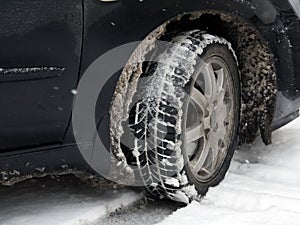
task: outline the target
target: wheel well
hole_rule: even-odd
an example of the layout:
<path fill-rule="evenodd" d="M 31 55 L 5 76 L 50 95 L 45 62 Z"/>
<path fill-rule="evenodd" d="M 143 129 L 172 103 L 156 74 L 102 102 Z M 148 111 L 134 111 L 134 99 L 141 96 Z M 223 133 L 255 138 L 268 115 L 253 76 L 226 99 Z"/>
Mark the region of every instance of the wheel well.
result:
<path fill-rule="evenodd" d="M 277 87 L 275 65 L 272 53 L 266 41 L 262 38 L 257 29 L 248 22 L 237 16 L 217 11 L 200 11 L 192 13 L 187 13 L 176 17 L 164 23 L 158 27 L 145 38 L 133 53 L 124 68 L 118 82 L 112 99 L 110 111 L 110 126 L 111 146 L 112 153 L 118 161 L 123 162 L 127 169 L 126 158 L 121 147 L 121 137 L 124 132 L 121 128 L 123 122 L 127 120 L 130 105 L 137 87 L 137 82 L 143 71 L 143 67 L 142 63 L 145 59 L 146 55 L 154 49 L 157 40 L 163 40 L 165 36 L 170 33 L 196 29 L 201 29 L 211 34 L 225 38 L 231 43 L 238 60 L 238 67 L 240 71 L 241 95 L 240 126 L 239 135 L 240 143 L 252 143 L 258 135 L 259 129 L 262 138 L 265 144 L 271 144 L 272 123 L 274 116 L 276 100 Z"/>
<path fill-rule="evenodd" d="M 167 34 L 171 32 L 178 32 L 187 30 L 200 29 L 208 33 L 225 38 L 230 42 L 237 55 L 240 73 L 241 91 L 241 108 L 240 131 L 240 143 L 250 143 L 254 141 L 259 129 L 262 138 L 265 144 L 271 144 L 271 127 L 274 115 L 277 89 L 275 65 L 272 52 L 269 47 L 268 42 L 264 40 L 257 29 L 248 22 L 237 16 L 215 11 L 201 11 L 182 15 L 171 21 L 166 26 L 166 30 L 161 39 Z"/>

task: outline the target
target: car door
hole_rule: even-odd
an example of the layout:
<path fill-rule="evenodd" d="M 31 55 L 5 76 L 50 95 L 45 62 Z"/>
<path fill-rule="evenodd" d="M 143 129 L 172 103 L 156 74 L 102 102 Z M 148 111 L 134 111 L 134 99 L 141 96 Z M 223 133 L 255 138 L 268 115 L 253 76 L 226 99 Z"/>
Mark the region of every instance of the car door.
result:
<path fill-rule="evenodd" d="M 0 5 L 0 152 L 8 151 L 14 149 L 61 143 L 69 122 L 73 97 L 72 90 L 77 86 L 82 40 L 82 0 L 1 0 Z"/>

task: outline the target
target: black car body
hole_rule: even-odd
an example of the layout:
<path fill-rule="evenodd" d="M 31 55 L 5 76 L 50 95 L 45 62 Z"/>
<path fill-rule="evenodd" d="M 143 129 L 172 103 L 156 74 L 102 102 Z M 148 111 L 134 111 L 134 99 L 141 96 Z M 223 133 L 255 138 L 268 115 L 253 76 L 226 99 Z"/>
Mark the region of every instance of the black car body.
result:
<path fill-rule="evenodd" d="M 142 1 L 134 0 L 105 1 L 97 0 L 8 0 L 0 2 L 0 106 L 0 184 L 10 184 L 34 176 L 41 176 L 54 173 L 59 174 L 91 170 L 79 152 L 78 145 L 93 146 L 93 140 L 88 139 L 81 143 L 76 143 L 71 122 L 73 102 L 78 84 L 84 73 L 95 60 L 106 52 L 116 47 L 130 42 L 143 40 L 148 34 L 167 21 L 178 21 L 170 24 L 169 29 L 179 26 L 196 26 L 185 15 L 194 12 L 204 11 L 208 12 L 221 12 L 248 22 L 254 27 L 267 42 L 273 54 L 276 68 L 277 88 L 275 116 L 270 127 L 274 130 L 284 125 L 297 117 L 300 104 L 300 4 L 298 0 L 243 0 L 211 0 L 207 1 L 183 0 L 146 0 Z M 99 126 L 99 133 L 105 145 L 109 146 L 109 112 L 112 96 L 121 71 L 110 78 L 103 88 L 98 99 L 96 121 Z M 204 27 L 215 26 L 216 33 L 223 26 L 216 20 L 208 18 Z"/>

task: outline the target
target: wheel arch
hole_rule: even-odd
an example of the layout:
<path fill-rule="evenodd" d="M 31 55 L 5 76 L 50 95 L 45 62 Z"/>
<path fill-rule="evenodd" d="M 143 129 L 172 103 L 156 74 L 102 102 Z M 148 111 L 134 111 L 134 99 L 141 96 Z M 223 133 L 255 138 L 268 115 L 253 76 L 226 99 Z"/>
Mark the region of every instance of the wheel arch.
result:
<path fill-rule="evenodd" d="M 222 37 L 229 41 L 236 53 L 239 64 L 241 88 L 241 95 L 242 103 L 240 127 L 240 142 L 252 143 L 256 137 L 259 128 L 261 136 L 265 144 L 270 144 L 271 140 L 272 124 L 274 117 L 276 102 L 276 94 L 278 89 L 276 71 L 275 57 L 270 44 L 262 35 L 259 30 L 251 23 L 236 15 L 224 12 L 213 10 L 203 10 L 184 14 L 169 22 L 166 27 L 166 34 L 170 32 L 196 29 L 200 29 L 210 34 Z"/>
<path fill-rule="evenodd" d="M 224 38 L 231 42 L 237 54 L 239 62 L 239 68 L 241 72 L 242 94 L 242 103 L 240 127 L 240 142 L 253 142 L 257 135 L 259 129 L 263 140 L 267 145 L 271 143 L 272 122 L 274 117 L 277 90 L 275 66 L 273 55 L 268 44 L 256 28 L 248 22 L 240 17 L 229 13 L 212 10 L 202 10 L 189 13 L 185 13 L 167 21 L 146 37 L 146 47 L 145 54 L 153 47 L 156 39 L 161 39 L 170 32 L 197 29 L 202 29 L 207 32 Z M 132 77 L 138 78 L 141 67 L 129 68 L 125 66 L 120 79 L 117 85 L 117 91 L 114 95 L 111 107 L 110 128 L 110 132 L 112 136 L 118 136 L 117 131 L 118 126 L 112 121 L 120 121 L 120 116 L 114 115 L 114 110 L 117 109 L 120 114 L 120 106 L 114 103 L 123 102 L 124 113 L 129 104 L 119 100 L 124 96 L 128 97 L 128 93 L 133 91 L 127 90 L 119 93 L 123 89 L 131 86 L 123 83 L 132 82 Z M 112 152 L 119 156 L 121 151 L 117 139 L 112 139 Z M 251 50 L 258 45 L 261 46 L 259 50 L 261 54 L 253 55 Z M 259 71 L 256 71 L 255 63 L 259 62 L 262 58 L 266 60 L 260 64 Z M 132 76 L 128 77 L 127 71 L 134 71 Z M 254 63 L 249 71 L 248 67 L 248 62 Z M 243 43 L 246 39 L 251 44 Z M 241 51 L 246 46 L 248 51 Z M 255 93 L 258 88 L 260 91 Z M 128 79 L 124 79 L 126 75 Z"/>

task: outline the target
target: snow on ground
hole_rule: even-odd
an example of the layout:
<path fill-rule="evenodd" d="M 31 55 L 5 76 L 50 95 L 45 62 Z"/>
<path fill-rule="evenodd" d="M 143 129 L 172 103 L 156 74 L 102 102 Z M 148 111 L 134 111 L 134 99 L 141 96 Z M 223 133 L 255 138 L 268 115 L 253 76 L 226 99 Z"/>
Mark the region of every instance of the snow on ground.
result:
<path fill-rule="evenodd" d="M 126 189 L 114 189 L 112 186 L 95 190 L 88 185 L 82 182 L 78 179 L 72 176 L 65 176 L 60 178 L 52 179 L 49 177 L 39 179 L 35 179 L 24 182 L 12 187 L 0 187 L 0 194 L 1 198 L 0 203 L 0 225 L 86 225 L 92 223 L 102 217 L 116 210 L 126 206 L 136 201 L 142 197 L 141 193 Z"/>
<path fill-rule="evenodd" d="M 245 146 L 236 152 L 230 171 L 224 181 L 218 186 L 209 190 L 207 196 L 203 199 L 201 203 L 195 202 L 183 208 L 179 209 L 159 224 L 164 225 L 188 224 L 189 225 L 230 225 L 234 224 L 243 225 L 300 225 L 300 118 L 278 131 L 273 134 L 273 145 L 266 147 L 259 140 L 253 146 Z"/>
<path fill-rule="evenodd" d="M 159 225 L 186 225 L 236 225 L 300 225 L 300 118 L 287 126 L 275 132 L 273 136 L 273 145 L 266 147 L 259 140 L 251 146 L 245 146 L 237 151 L 226 179 L 218 186 L 211 189 L 201 203 L 195 202 L 183 208 L 179 205 L 171 201 L 157 201 L 150 204 L 139 199 L 143 198 L 141 192 L 128 189 L 116 189 L 103 183 L 103 187 L 93 189 L 71 175 L 53 179 L 49 177 L 31 180 L 17 184 L 11 187 L 0 187 L 0 225 L 106 225 L 119 224 L 138 225 L 142 224 L 151 225 L 163 220 Z"/>

